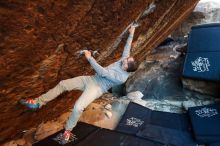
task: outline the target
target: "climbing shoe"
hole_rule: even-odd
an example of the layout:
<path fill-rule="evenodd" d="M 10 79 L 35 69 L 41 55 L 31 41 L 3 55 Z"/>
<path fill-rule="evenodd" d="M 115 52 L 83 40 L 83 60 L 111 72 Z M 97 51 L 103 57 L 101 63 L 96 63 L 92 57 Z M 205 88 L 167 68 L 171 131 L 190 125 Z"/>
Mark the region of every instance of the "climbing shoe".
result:
<path fill-rule="evenodd" d="M 73 141 L 77 140 L 76 135 L 74 135 L 71 131 L 67 130 L 63 132 L 58 134 L 55 138 L 52 139 L 54 140 L 60 144 L 60 145 L 64 145 L 68 143 L 75 142 Z"/>
<path fill-rule="evenodd" d="M 73 142 L 73 141 L 77 140 L 76 135 L 74 135 L 71 131 L 67 130 L 65 130 L 62 137 L 63 137 L 62 144 L 63 145 L 67 143 Z"/>
<path fill-rule="evenodd" d="M 65 141 L 69 141 L 72 136 L 73 138 L 73 133 L 70 132 L 72 131 L 67 130 L 63 133 L 63 137 Z"/>
<path fill-rule="evenodd" d="M 39 103 L 38 103 L 33 99 L 22 99 L 18 102 L 21 104 L 33 110 L 35 110 L 39 109 L 40 106 Z"/>

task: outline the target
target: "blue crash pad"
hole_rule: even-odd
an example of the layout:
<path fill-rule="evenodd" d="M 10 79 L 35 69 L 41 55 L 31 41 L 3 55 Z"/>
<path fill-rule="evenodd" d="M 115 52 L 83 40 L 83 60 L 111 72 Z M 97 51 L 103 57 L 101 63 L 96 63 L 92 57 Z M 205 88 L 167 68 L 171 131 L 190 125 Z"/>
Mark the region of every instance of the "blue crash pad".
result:
<path fill-rule="evenodd" d="M 183 146 L 197 146 L 197 144 L 194 140 L 191 133 L 187 131 L 178 130 L 164 127 L 159 126 L 151 124 L 146 124 L 143 129 L 138 132 L 137 135 L 137 136 L 148 139 L 158 142 L 168 145 Z"/>
<path fill-rule="evenodd" d="M 196 140 L 201 143 L 208 144 L 216 142 L 220 142 L 220 103 L 215 103 L 217 104 L 214 104 L 203 106 L 189 108 L 189 113 L 191 120 L 194 133 Z"/>
<path fill-rule="evenodd" d="M 117 131 L 124 132 L 128 134 L 132 134 L 137 136 L 143 138 L 164 144 L 168 145 L 185 146 L 195 146 L 196 144 L 193 139 L 191 131 L 191 126 L 189 122 L 189 119 L 187 114 L 178 114 L 165 112 L 153 111 L 147 108 L 132 102 L 130 103 L 129 103 L 128 107 L 123 117 L 119 123 L 116 129 Z M 137 123 L 141 123 L 143 124 L 138 127 L 137 125 L 135 128 L 135 124 L 138 125 Z M 135 117 L 132 122 L 127 122 L 132 119 L 131 118 L 131 117 Z"/>
<path fill-rule="evenodd" d="M 127 134 L 114 131 L 105 129 L 102 129 L 94 133 L 88 137 L 78 144 L 76 145 L 79 146 L 164 146 L 164 145 L 140 138 L 131 135 L 127 135 Z"/>
<path fill-rule="evenodd" d="M 117 126 L 115 130 L 117 131 L 135 135 L 141 128 L 146 122 L 148 123 L 150 119 L 148 118 L 150 118 L 151 110 L 139 105 L 135 103 L 131 102 L 128 106 L 122 118 Z"/>
<path fill-rule="evenodd" d="M 209 146 L 220 146 L 220 142 L 216 143 L 209 144 Z"/>
<path fill-rule="evenodd" d="M 187 51 L 188 53 L 203 52 L 220 52 L 220 40 L 219 42 L 220 34 L 220 23 L 214 23 L 210 24 L 196 25 L 191 28 L 191 31 L 189 35 L 188 42 L 188 47 Z"/>
<path fill-rule="evenodd" d="M 78 122 L 76 127 L 73 130 L 74 134 L 76 135 L 76 139 L 73 140 L 73 141 L 66 144 L 64 146 L 71 146 L 75 145 L 86 138 L 88 136 L 98 130 L 100 130 L 100 128 L 92 125 L 81 122 Z M 35 146 L 63 146 L 60 142 L 59 139 L 56 139 L 58 135 L 63 133 L 65 131 L 63 130 L 62 130 L 58 132 L 38 142 L 32 145 Z"/>
<path fill-rule="evenodd" d="M 205 80 L 220 81 L 220 66 L 219 62 L 220 54 L 220 40 L 219 42 L 220 34 L 220 23 L 215 23 L 211 24 L 207 24 L 203 25 L 193 26 L 189 36 L 188 43 L 187 52 L 185 60 L 183 72 L 183 76 L 193 78 Z"/>
<path fill-rule="evenodd" d="M 186 77 L 194 78 L 198 79 L 207 80 L 219 81 L 220 79 L 220 63 L 219 65 L 220 52 L 199 52 L 195 53 L 187 53 L 185 60 L 183 72 L 183 75 Z"/>

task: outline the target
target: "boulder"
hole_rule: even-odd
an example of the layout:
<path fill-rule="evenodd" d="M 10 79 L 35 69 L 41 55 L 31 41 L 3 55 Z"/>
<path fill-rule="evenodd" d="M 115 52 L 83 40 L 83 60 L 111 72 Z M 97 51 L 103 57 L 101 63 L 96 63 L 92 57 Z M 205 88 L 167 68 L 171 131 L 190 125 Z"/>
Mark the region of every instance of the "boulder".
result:
<path fill-rule="evenodd" d="M 160 47 L 162 46 L 156 48 L 149 53 L 146 61 L 141 64 L 136 72 L 131 76 L 129 78 L 126 83 L 126 90 L 127 94 L 131 92 L 137 91 L 137 90 L 143 93 L 143 99 L 147 101 L 152 100 L 163 101 L 174 101 L 179 102 L 178 106 L 183 107 L 183 102 L 190 101 L 194 102 L 194 106 L 201 105 L 196 102 L 204 102 L 204 104 L 214 102 L 219 100 L 218 96 L 219 94 L 219 83 L 191 80 L 183 78 L 182 75 L 183 64 L 185 57 L 180 54 L 175 50 L 180 47 L 184 47 L 184 46 L 176 42 L 172 45 Z M 185 107 L 187 108 L 187 103 L 185 103 Z M 160 110 L 160 107 L 156 108 Z"/>
<path fill-rule="evenodd" d="M 218 82 L 209 81 L 199 80 L 188 78 L 182 78 L 182 81 L 183 87 L 191 90 L 194 91 L 204 94 L 211 95 L 217 97 L 220 95 L 220 83 Z"/>
<path fill-rule="evenodd" d="M 135 34 L 132 55 L 136 57 L 139 61 L 143 61 L 147 54 L 146 52 L 158 45 L 174 30 L 178 27 L 193 10 L 199 0 L 162 0 L 158 1 L 148 0 L 118 0 L 114 1 L 86 0 L 79 0 L 57 1 L 53 0 L 47 1 L 41 0 L 31 1 L 5 0 L 0 2 L 0 80 L 0 130 L 0 144 L 5 141 L 16 136 L 21 135 L 21 131 L 34 127 L 45 121 L 52 120 L 71 109 L 75 101 L 79 97 L 79 92 L 71 92 L 64 94 L 44 107 L 39 111 L 33 113 L 27 109 L 17 104 L 17 101 L 24 98 L 36 98 L 56 85 L 59 81 L 81 75 L 92 75 L 94 72 L 84 57 L 80 57 L 75 53 L 86 47 L 100 53 L 96 59 L 103 67 L 119 59 L 127 37 L 127 28 L 133 21 L 137 20 L 141 25 L 137 30 Z"/>

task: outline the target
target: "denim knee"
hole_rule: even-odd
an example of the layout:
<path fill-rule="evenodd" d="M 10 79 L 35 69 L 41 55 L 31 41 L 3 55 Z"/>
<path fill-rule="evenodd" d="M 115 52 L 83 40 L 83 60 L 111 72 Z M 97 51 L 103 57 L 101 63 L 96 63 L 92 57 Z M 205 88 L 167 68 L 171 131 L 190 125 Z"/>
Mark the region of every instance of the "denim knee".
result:
<path fill-rule="evenodd" d="M 74 106 L 74 111 L 80 113 L 82 113 L 83 112 L 85 108 L 77 102 L 76 102 Z"/>

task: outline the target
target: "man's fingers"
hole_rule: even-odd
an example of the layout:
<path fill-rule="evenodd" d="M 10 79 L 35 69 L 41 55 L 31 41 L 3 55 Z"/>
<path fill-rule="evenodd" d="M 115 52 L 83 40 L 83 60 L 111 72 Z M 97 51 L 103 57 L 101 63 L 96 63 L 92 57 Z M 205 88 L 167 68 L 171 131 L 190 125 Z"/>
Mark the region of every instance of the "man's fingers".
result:
<path fill-rule="evenodd" d="M 84 53 L 90 52 L 88 50 L 84 50 Z"/>
<path fill-rule="evenodd" d="M 134 33 L 135 29 L 135 27 L 131 26 L 129 30 L 130 33 Z"/>
<path fill-rule="evenodd" d="M 90 58 L 91 56 L 91 52 L 87 50 L 85 50 L 84 53 L 86 58 Z"/>

